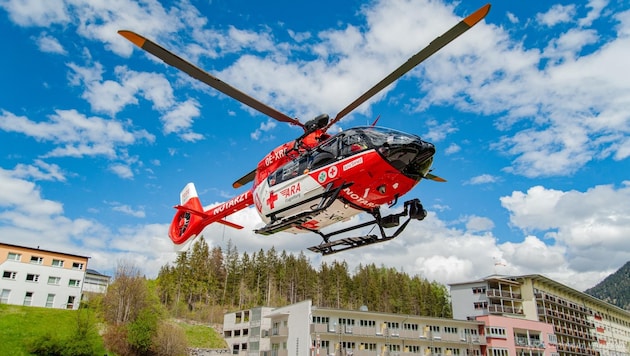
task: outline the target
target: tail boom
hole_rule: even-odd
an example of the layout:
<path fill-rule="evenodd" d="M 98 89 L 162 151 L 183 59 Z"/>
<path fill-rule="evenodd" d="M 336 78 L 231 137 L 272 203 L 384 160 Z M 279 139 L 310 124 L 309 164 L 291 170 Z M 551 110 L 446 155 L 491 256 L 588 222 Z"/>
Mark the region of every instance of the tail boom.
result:
<path fill-rule="evenodd" d="M 175 245 L 182 245 L 192 238 L 198 236 L 205 227 L 212 223 L 217 222 L 236 229 L 242 229 L 243 227 L 237 224 L 225 220 L 226 217 L 253 204 L 253 196 L 251 191 L 247 191 L 228 201 L 206 210 L 202 206 L 193 183 L 188 183 L 180 194 L 180 205 L 174 206 L 177 211 L 169 228 L 169 237 Z"/>

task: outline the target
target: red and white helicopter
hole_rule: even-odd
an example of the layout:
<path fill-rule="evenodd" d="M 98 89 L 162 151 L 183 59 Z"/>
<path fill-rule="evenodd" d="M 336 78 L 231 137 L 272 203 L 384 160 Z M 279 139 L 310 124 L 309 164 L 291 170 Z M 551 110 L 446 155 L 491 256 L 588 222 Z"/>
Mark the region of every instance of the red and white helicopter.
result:
<path fill-rule="evenodd" d="M 312 232 L 321 235 L 323 242 L 308 249 L 324 255 L 393 239 L 403 231 L 411 219 L 423 220 L 427 213 L 418 199 L 405 201 L 403 212 L 381 217 L 380 206 L 387 204 L 391 206 L 423 179 L 445 181 L 430 173 L 435 151 L 434 145 L 413 134 L 372 126 L 351 128 L 331 136 L 325 132 L 346 115 L 483 19 L 491 7 L 487 3 L 444 33 L 337 114 L 331 121 L 326 113 L 303 123 L 257 100 L 220 80 L 153 42 L 131 31 L 122 30 L 118 32 L 137 46 L 208 85 L 266 115 L 279 121 L 302 127 L 305 131 L 300 137 L 276 148 L 262 159 L 254 170 L 234 182 L 233 187 L 238 188 L 253 181 L 252 187 L 229 201 L 205 210 L 200 201 L 193 183 L 187 184 L 180 195 L 180 205 L 174 206 L 177 210 L 169 229 L 169 236 L 176 246 L 187 246 L 210 223 L 219 223 L 237 229 L 244 228 L 224 218 L 253 204 L 266 226 L 254 231 L 265 236 L 283 231 L 294 233 Z M 368 222 L 326 233 L 321 230 L 363 212 L 370 214 L 374 218 Z M 372 225 L 378 226 L 379 234 L 334 239 L 330 237 Z M 390 236 L 384 229 L 398 227 Z"/>

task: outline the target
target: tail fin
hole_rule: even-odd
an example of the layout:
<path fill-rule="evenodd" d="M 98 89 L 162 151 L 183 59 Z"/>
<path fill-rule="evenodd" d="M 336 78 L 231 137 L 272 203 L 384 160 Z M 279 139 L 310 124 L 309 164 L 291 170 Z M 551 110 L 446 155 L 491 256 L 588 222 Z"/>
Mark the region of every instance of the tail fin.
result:
<path fill-rule="evenodd" d="M 169 236 L 174 244 L 181 245 L 190 239 L 194 239 L 201 231 L 205 226 L 202 222 L 207 216 L 204 212 L 203 208 L 197 194 L 194 183 L 188 183 L 180 193 L 180 205 L 174 206 L 177 210 L 169 229 Z"/>
<path fill-rule="evenodd" d="M 176 246 L 177 250 L 182 251 L 186 250 L 207 225 L 216 222 L 237 229 L 242 229 L 244 227 L 226 220 L 225 217 L 252 204 L 253 200 L 251 192 L 247 191 L 229 201 L 218 206 L 206 212 L 201 203 L 193 183 L 188 183 L 180 193 L 180 205 L 174 206 L 177 210 L 169 228 L 169 237 Z"/>

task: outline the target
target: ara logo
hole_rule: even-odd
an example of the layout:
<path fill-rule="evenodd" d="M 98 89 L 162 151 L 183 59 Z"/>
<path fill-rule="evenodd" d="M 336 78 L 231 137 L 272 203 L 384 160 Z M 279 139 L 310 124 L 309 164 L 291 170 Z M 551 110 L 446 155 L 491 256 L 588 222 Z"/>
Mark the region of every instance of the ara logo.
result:
<path fill-rule="evenodd" d="M 295 194 L 299 193 L 301 190 L 300 183 L 296 183 L 280 191 L 281 195 L 285 197 L 286 198 L 293 196 Z"/>

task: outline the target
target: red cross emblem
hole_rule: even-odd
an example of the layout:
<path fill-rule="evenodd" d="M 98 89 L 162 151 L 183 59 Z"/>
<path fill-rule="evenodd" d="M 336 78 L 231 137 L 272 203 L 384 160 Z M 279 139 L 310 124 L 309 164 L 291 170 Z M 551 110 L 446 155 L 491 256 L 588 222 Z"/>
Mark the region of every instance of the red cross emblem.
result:
<path fill-rule="evenodd" d="M 315 230 L 318 229 L 318 226 L 317 226 L 319 222 L 315 220 L 310 220 L 306 222 L 301 225 L 306 228 Z"/>
<path fill-rule="evenodd" d="M 276 194 L 272 191 L 271 191 L 267 200 L 267 203 L 270 209 L 274 209 L 275 203 L 275 202 L 278 198 L 277 194 Z"/>

